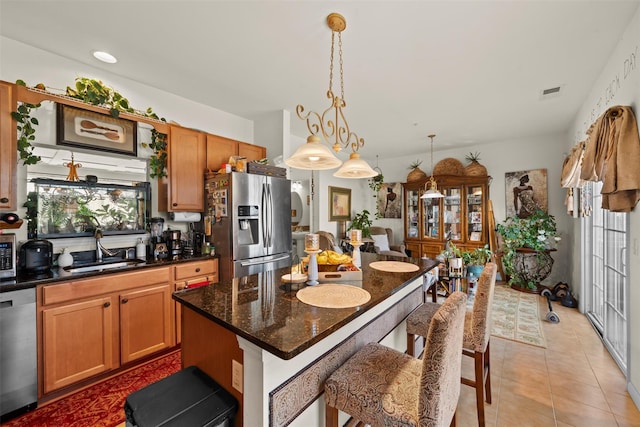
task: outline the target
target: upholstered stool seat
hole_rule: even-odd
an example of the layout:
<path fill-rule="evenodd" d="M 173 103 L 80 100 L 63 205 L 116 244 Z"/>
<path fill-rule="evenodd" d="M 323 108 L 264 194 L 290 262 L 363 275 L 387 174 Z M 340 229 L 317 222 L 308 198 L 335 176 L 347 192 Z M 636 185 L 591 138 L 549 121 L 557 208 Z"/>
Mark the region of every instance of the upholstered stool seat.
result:
<path fill-rule="evenodd" d="M 465 313 L 462 354 L 474 358 L 474 368 L 475 376 L 474 380 L 461 377 L 461 383 L 476 388 L 476 401 L 479 426 L 484 427 L 485 423 L 484 408 L 484 400 L 491 404 L 490 355 L 490 343 L 491 313 L 497 268 L 496 263 L 487 263 L 478 281 L 476 293 L 472 310 Z M 413 357 L 415 351 L 415 335 L 424 336 L 440 304 L 429 302 L 425 302 L 408 316 L 406 321 L 407 341 L 407 353 Z"/>
<path fill-rule="evenodd" d="M 345 412 L 361 422 L 375 426 L 446 426 L 455 424 L 455 412 L 459 398 L 462 345 L 462 332 L 466 307 L 466 294 L 457 292 L 450 296 L 434 315 L 427 333 L 427 346 L 422 361 L 377 343 L 370 343 L 360 350 L 330 376 L 325 383 L 326 426 L 336 426 L 338 421 L 338 410 Z"/>

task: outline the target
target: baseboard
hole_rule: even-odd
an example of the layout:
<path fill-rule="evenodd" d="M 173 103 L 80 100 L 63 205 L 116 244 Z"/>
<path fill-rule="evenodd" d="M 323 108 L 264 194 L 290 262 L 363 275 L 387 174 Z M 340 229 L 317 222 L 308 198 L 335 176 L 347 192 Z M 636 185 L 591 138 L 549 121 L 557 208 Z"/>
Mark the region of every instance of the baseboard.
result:
<path fill-rule="evenodd" d="M 640 409 L 640 394 L 633 384 L 629 381 L 627 384 L 627 389 L 629 393 L 637 408 Z"/>

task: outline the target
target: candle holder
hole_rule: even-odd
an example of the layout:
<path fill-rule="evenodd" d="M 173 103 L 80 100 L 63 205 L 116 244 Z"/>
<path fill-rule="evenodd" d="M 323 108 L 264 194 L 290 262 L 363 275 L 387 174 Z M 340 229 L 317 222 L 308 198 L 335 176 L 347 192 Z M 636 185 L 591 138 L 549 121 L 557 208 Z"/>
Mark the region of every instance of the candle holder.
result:
<path fill-rule="evenodd" d="M 360 241 L 353 241 L 353 240 L 349 242 L 351 244 L 353 248 L 352 253 L 352 262 L 356 267 L 361 268 L 360 246 L 364 243 Z"/>
<path fill-rule="evenodd" d="M 313 286 L 318 284 L 318 271 L 317 254 L 321 252 L 320 250 L 305 250 L 306 253 L 309 254 L 309 262 L 307 275 L 308 277 L 307 285 Z"/>

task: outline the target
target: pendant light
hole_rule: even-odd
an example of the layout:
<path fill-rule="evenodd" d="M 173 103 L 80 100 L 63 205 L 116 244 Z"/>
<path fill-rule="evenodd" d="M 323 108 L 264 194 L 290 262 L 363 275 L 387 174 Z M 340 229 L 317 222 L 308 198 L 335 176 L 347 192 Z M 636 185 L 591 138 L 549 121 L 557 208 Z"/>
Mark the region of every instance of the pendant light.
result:
<path fill-rule="evenodd" d="M 332 169 L 341 165 L 341 161 L 327 148 L 323 146 L 321 138 L 337 153 L 344 148 L 349 146 L 353 149 L 350 157 L 333 176 L 345 178 L 368 178 L 378 175 L 367 162 L 361 159 L 358 151 L 364 144 L 364 139 L 360 138 L 350 128 L 343 111 L 346 104 L 344 97 L 343 58 L 341 33 L 346 29 L 346 19 L 338 13 L 330 13 L 327 18 L 327 24 L 332 33 L 330 60 L 329 87 L 326 96 L 330 101 L 330 106 L 321 114 L 313 111 L 305 112 L 304 106 L 297 104 L 296 111 L 299 118 L 306 121 L 308 130 L 312 134 L 308 138 L 307 143 L 296 150 L 292 156 L 285 160 L 286 164 L 294 168 L 319 170 Z M 333 90 L 333 77 L 334 51 L 336 35 L 338 40 L 338 50 L 340 73 L 340 96 L 335 96 Z"/>
<path fill-rule="evenodd" d="M 437 184 L 434 178 L 433 173 L 434 168 L 433 163 L 433 138 L 437 135 L 432 134 L 428 136 L 431 141 L 431 175 L 429 179 L 425 184 L 425 191 L 420 198 L 422 199 L 437 198 L 441 198 L 445 196 L 438 191 Z"/>

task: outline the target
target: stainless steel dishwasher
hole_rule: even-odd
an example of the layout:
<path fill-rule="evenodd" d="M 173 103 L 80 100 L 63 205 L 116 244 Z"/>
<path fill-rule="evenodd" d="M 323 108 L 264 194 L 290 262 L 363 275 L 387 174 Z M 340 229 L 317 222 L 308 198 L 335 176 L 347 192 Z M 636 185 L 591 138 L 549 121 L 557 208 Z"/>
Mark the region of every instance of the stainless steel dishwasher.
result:
<path fill-rule="evenodd" d="M 31 288 L 0 293 L 0 419 L 4 420 L 26 411 L 34 409 L 37 405 L 37 356 L 36 333 L 36 299 L 35 288 Z"/>

